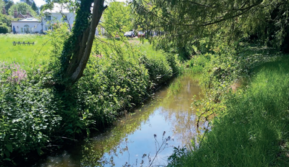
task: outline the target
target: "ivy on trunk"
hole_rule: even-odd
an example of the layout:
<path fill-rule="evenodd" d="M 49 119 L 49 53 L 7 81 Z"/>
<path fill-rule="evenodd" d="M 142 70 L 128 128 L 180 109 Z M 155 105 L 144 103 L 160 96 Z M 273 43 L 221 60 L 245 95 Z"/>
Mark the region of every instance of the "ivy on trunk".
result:
<path fill-rule="evenodd" d="M 76 19 L 73 27 L 71 36 L 65 41 L 61 57 L 61 69 L 59 72 L 57 77 L 61 78 L 60 85 L 66 86 L 68 85 L 72 85 L 80 79 L 82 75 L 88 61 L 91 51 L 93 42 L 95 35 L 96 28 L 100 20 L 104 10 L 108 7 L 104 5 L 104 0 L 81 0 L 80 6 L 77 11 Z M 93 5 L 93 12 L 91 15 L 91 8 Z"/>

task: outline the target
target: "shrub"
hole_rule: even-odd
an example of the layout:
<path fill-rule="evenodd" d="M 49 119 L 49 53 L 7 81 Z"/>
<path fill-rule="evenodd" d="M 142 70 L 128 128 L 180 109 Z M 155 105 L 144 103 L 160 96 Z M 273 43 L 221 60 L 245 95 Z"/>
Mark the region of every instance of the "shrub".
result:
<path fill-rule="evenodd" d="M 9 28 L 5 25 L 7 24 L 1 23 L 0 24 L 0 34 L 3 33 L 1 34 L 5 34 L 9 32 Z"/>
<path fill-rule="evenodd" d="M 9 77 L 16 73 L 17 75 L 17 71 L 8 68 L 0 73 L 0 77 L 2 82 L 0 92 L 0 142 L 0 162 L 6 160 L 10 162 L 11 154 L 16 154 L 19 156 L 25 156 L 28 152 L 36 150 L 40 153 L 42 152 L 42 148 L 45 147 L 50 140 L 51 135 L 54 130 L 58 128 L 61 118 L 57 114 L 59 103 L 54 97 L 53 89 L 47 89 L 41 88 L 41 84 L 37 83 L 37 84 L 30 82 L 30 79 L 22 80 L 18 82 L 14 82 L 10 81 Z"/>

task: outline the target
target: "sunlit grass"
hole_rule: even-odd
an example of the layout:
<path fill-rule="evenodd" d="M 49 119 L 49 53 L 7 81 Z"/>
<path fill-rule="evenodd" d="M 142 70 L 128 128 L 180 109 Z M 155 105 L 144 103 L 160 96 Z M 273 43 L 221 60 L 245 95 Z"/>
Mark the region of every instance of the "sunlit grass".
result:
<path fill-rule="evenodd" d="M 18 64 L 23 68 L 25 68 L 44 63 L 48 62 L 50 57 L 49 54 L 50 53 L 52 48 L 49 41 L 49 37 L 44 35 L 22 35 L 18 34 L 16 35 L 0 35 L 0 62 L 4 62 L 8 64 L 16 63 Z M 15 47 L 13 44 L 14 41 L 18 42 L 18 41 L 27 43 L 28 42 L 33 42 L 36 44 L 34 45 L 18 45 L 18 43 Z"/>

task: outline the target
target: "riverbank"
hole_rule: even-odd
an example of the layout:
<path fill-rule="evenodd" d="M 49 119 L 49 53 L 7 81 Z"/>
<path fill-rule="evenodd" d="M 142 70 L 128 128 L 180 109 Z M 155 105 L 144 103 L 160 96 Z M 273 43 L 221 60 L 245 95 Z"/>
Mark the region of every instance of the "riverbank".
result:
<path fill-rule="evenodd" d="M 289 162 L 288 153 L 289 153 L 288 128 L 289 123 L 288 110 L 289 102 L 288 98 L 289 94 L 289 60 L 286 55 L 283 55 L 272 49 L 263 47 L 246 45 L 240 50 L 240 54 L 234 54 L 234 59 L 230 58 L 230 54 L 220 54 L 217 60 L 214 56 L 210 57 L 202 70 L 204 70 L 203 86 L 212 88 L 207 93 L 207 98 L 199 102 L 202 107 L 199 113 L 199 117 L 206 118 L 213 115 L 217 116 L 210 122 L 211 129 L 206 132 L 204 136 L 200 136 L 199 140 L 193 141 L 192 143 L 194 151 L 178 149 L 170 158 L 170 166 L 178 166 L 187 167 L 196 166 L 196 167 L 225 166 L 288 166 Z M 242 77 L 248 82 L 237 90 L 232 90 L 232 84 Z M 194 106 L 199 105 L 195 103 Z"/>
<path fill-rule="evenodd" d="M 68 149 L 63 149 L 58 153 L 45 158 L 41 160 L 35 161 L 35 167 L 41 166 L 46 167 L 53 166 L 53 167 L 76 166 L 104 166 L 104 167 L 129 165 L 134 166 L 148 166 L 167 165 L 167 159 L 169 155 L 173 153 L 174 147 L 182 146 L 190 144 L 190 139 L 196 135 L 196 120 L 191 118 L 195 118 L 195 110 L 190 110 L 191 100 L 195 95 L 197 99 L 201 98 L 200 91 L 197 78 L 186 75 L 176 77 L 168 85 L 164 86 L 154 93 L 154 97 L 144 103 L 143 105 L 136 108 L 131 112 L 116 120 L 112 126 L 101 133 L 93 134 L 84 142 L 78 142 Z"/>
<path fill-rule="evenodd" d="M 174 73 L 178 73 L 177 60 L 172 56 L 168 55 L 161 51 L 154 51 L 152 47 L 147 43 L 140 45 L 132 45 L 127 42 L 113 41 L 102 39 L 95 42 L 92 55 L 82 78 L 79 82 L 69 89 L 63 92 L 59 92 L 52 88 L 47 88 L 46 84 L 53 82 L 55 72 L 60 67 L 58 59 L 62 46 L 62 41 L 66 38 L 64 33 L 56 31 L 51 36 L 50 48 L 51 47 L 50 61 L 45 65 L 22 69 L 21 66 L 7 63 L 2 64 L 0 98 L 1 103 L 0 108 L 1 113 L 0 124 L 0 147 L 1 151 L 0 156 L 0 162 L 5 166 L 15 166 L 30 161 L 35 157 L 60 148 L 65 144 L 74 143 L 76 139 L 80 139 L 90 135 L 91 131 L 101 130 L 111 124 L 117 117 L 120 111 L 127 110 L 137 105 L 142 103 L 144 98 L 148 97 L 157 86 L 166 82 L 172 78 Z M 17 76 L 21 73 L 21 77 Z"/>

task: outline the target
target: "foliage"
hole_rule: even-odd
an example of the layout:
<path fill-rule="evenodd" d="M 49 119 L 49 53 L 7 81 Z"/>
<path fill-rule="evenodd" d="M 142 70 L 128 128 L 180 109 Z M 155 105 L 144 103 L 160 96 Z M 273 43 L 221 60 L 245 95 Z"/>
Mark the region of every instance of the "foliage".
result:
<path fill-rule="evenodd" d="M 0 6 L 1 12 L 0 12 L 2 15 L 2 10 L 5 5 L 4 1 L 2 0 L 0 0 Z"/>
<path fill-rule="evenodd" d="M 148 44 L 143 46 L 136 46 L 132 47 L 128 43 L 124 44 L 120 42 L 116 41 L 113 42 L 102 39 L 95 39 L 96 45 L 94 52 L 95 55 L 89 63 L 86 71 L 84 75 L 86 76 L 79 82 L 79 88 L 88 94 L 83 101 L 87 101 L 88 111 L 93 111 L 92 113 L 97 124 L 105 124 L 110 123 L 115 117 L 118 114 L 115 112 L 125 108 L 130 108 L 138 104 L 140 104 L 145 96 L 149 95 L 149 90 L 172 77 L 172 69 L 169 64 L 164 53 L 154 51 Z M 150 69 L 154 67 L 155 71 Z M 96 70 L 98 73 L 94 74 Z M 91 83 L 95 83 L 92 86 Z"/>
<path fill-rule="evenodd" d="M 31 7 L 32 7 L 33 10 L 37 13 L 38 13 L 38 8 L 35 3 L 36 2 L 33 2 Z"/>
<path fill-rule="evenodd" d="M 31 71 L 31 73 L 20 69 L 17 65 L 12 64 L 10 65 L 2 65 L 0 75 L 1 80 L 0 99 L 1 103 L 0 110 L 1 119 L 0 117 L 0 146 L 1 150 L 0 159 L 1 164 L 6 161 L 7 162 L 13 161 L 12 157 L 16 155 L 23 156 L 32 151 L 37 150 L 40 155 L 43 149 L 49 141 L 54 130 L 58 128 L 61 118 L 56 113 L 58 109 L 58 101 L 54 100 L 53 91 L 54 90 L 41 88 L 40 83 L 35 83 L 33 76 L 39 75 L 37 71 Z M 20 79 L 21 76 L 27 76 L 27 78 Z"/>
<path fill-rule="evenodd" d="M 14 2 L 12 0 L 8 0 L 6 2 L 5 0 L 5 5 L 6 13 L 10 8 L 10 7 L 14 5 Z"/>
<path fill-rule="evenodd" d="M 12 21 L 16 20 L 12 17 L 8 15 L 4 15 L 0 14 L 0 22 L 4 23 L 9 27 L 13 26 L 12 25 L 11 21 Z"/>
<path fill-rule="evenodd" d="M 5 25 L 7 24 L 0 23 L 0 34 L 5 34 L 9 32 L 9 28 Z"/>
<path fill-rule="evenodd" d="M 121 34 L 127 31 L 132 30 L 132 19 L 131 10 L 130 6 L 126 4 L 123 2 L 111 2 L 109 5 L 108 9 L 104 12 L 103 18 L 104 22 L 103 21 L 102 25 L 107 32 L 112 36 L 114 36 L 120 33 Z"/>
<path fill-rule="evenodd" d="M 31 8 L 31 6 L 25 3 L 17 3 L 13 5 L 9 8 L 8 13 L 10 14 L 8 15 L 14 16 L 14 11 L 16 10 L 17 12 L 22 14 L 25 15 L 28 13 L 29 13 L 33 16 L 35 17 L 37 15 L 35 11 Z"/>
<path fill-rule="evenodd" d="M 143 0 L 134 0 L 133 5 L 136 16 L 137 24 L 145 26 L 150 30 L 155 31 L 162 31 L 166 32 L 165 35 L 160 37 L 162 45 L 172 45 L 180 49 L 185 49 L 186 47 L 191 45 L 206 37 L 210 40 L 210 45 L 217 42 L 213 39 L 219 35 L 229 44 L 249 35 L 257 35 L 264 43 L 269 42 L 277 47 L 288 48 L 287 43 L 287 31 L 288 27 L 287 22 L 288 14 L 288 0 L 283 1 L 277 0 L 254 0 L 250 1 L 244 0 L 233 1 L 229 0 L 219 0 L 215 1 L 199 0 L 180 1 L 170 0 L 161 0 L 157 1 Z"/>

